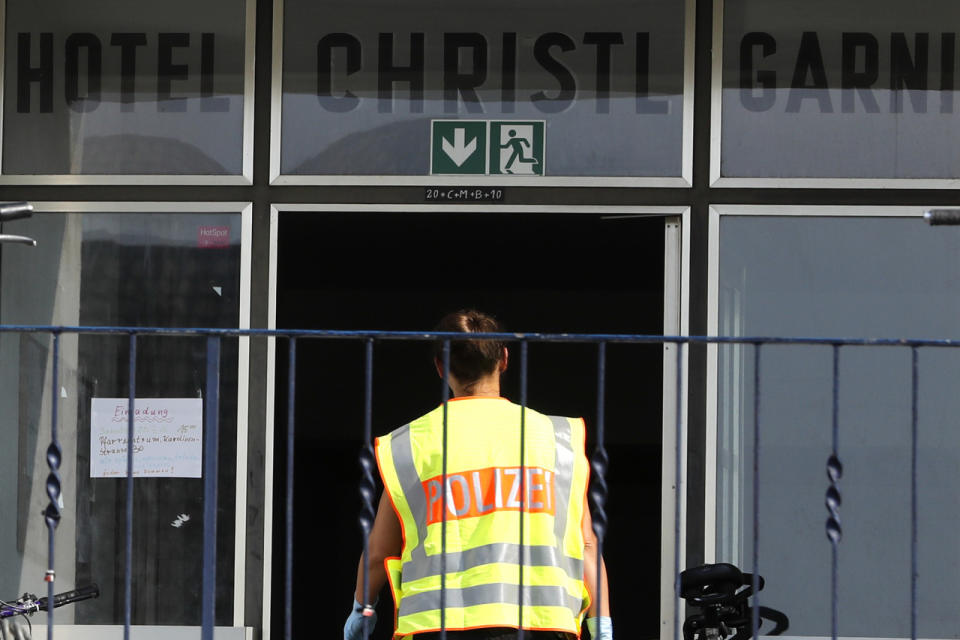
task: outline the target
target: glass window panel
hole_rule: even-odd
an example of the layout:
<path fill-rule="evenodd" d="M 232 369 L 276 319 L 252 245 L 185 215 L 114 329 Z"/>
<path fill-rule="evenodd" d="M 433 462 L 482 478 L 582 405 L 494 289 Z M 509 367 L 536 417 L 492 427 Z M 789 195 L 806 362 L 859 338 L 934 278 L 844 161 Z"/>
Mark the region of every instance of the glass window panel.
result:
<path fill-rule="evenodd" d="M 237 175 L 242 173 L 244 77 L 244 3 L 226 0 L 150 2 L 139 0 L 72 1 L 68 0 L 7 0 L 4 43 L 3 174 L 55 174 Z"/>
<path fill-rule="evenodd" d="M 764 216 L 721 216 L 720 237 L 720 335 L 745 335 L 958 338 L 960 303 L 960 228 L 929 227 L 918 218 Z M 840 635 L 848 637 L 910 637 L 910 469 L 911 353 L 900 347 L 844 347 L 840 357 L 839 454 L 843 464 L 841 521 L 844 535 L 839 548 Z M 761 412 L 759 572 L 768 580 L 760 602 L 785 611 L 791 619 L 791 636 L 830 636 L 830 547 L 825 531 L 826 462 L 832 447 L 832 349 L 826 346 L 765 346 L 762 351 L 760 392 Z M 960 372 L 960 350 L 920 350 L 919 441 L 919 638 L 955 638 L 960 620 L 954 597 L 960 587 L 960 551 L 951 532 L 960 527 L 960 503 L 948 488 L 960 484 L 960 436 L 955 426 L 960 404 L 955 388 Z M 754 400 L 752 347 L 720 347 L 717 501 L 717 559 L 749 568 L 752 563 Z"/>
<path fill-rule="evenodd" d="M 5 226 L 38 239 L 37 247 L 5 245 L 0 266 L 0 324 L 237 327 L 239 316 L 241 214 L 237 213 L 126 213 L 41 213 Z M 91 473 L 104 455 L 96 438 L 91 438 L 91 399 L 128 397 L 128 337 L 121 336 L 63 334 L 59 399 L 64 515 L 57 532 L 57 591 L 95 582 L 101 587 L 101 597 L 58 612 L 58 622 L 116 624 L 123 623 L 126 480 Z M 43 591 L 47 537 L 41 511 L 47 502 L 44 484 L 48 471 L 44 453 L 50 440 L 51 339 L 45 333 L 0 334 L 0 402 L 6 409 L 0 417 L 0 480 L 17 491 L 0 493 L 0 549 L 0 591 L 4 596 Z M 171 477 L 138 477 L 134 482 L 133 623 L 200 625 L 203 478 Z M 238 344 L 236 338 L 223 341 L 220 390 L 220 419 L 217 624 L 232 624 Z M 205 398 L 205 338 L 144 336 L 137 340 L 137 406 L 170 398 Z"/>
<path fill-rule="evenodd" d="M 401 3 L 286 0 L 284 7 L 281 173 L 301 175 L 429 175 L 431 119 L 546 120 L 545 174 L 573 176 L 680 176 L 682 155 L 684 3 L 665 0 L 582 2 L 477 2 L 422 0 Z"/>
<path fill-rule="evenodd" d="M 960 4 L 946 0 L 921 0 L 911 3 L 882 0 L 868 5 L 814 0 L 802 3 L 764 0 L 742 0 L 723 4 L 723 40 L 721 170 L 722 177 L 763 178 L 953 178 L 960 176 L 960 156 L 956 151 L 960 138 L 960 101 L 956 97 L 958 58 L 956 25 L 960 17 Z"/>

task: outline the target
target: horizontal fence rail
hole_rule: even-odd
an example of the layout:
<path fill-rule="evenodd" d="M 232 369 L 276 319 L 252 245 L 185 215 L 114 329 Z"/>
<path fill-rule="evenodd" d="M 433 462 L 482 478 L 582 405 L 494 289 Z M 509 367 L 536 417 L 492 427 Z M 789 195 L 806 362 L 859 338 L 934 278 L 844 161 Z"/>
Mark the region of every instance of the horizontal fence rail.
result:
<path fill-rule="evenodd" d="M 618 523 L 609 523 L 606 512 L 608 459 L 603 428 L 608 344 L 651 344 L 674 345 L 676 436 L 676 496 L 686 492 L 684 428 L 687 374 L 683 364 L 689 347 L 701 345 L 747 345 L 753 349 L 753 476 L 752 554 L 753 590 L 759 592 L 761 520 L 759 503 L 763 405 L 763 348 L 775 345 L 823 346 L 832 347 L 832 450 L 827 461 L 826 536 L 831 548 L 831 629 L 834 640 L 838 635 L 838 554 L 841 538 L 839 481 L 844 471 L 838 451 L 840 388 L 839 356 L 843 348 L 892 347 L 908 349 L 911 354 L 910 461 L 911 539 L 910 636 L 917 639 L 917 500 L 918 350 L 960 347 L 960 340 L 884 338 L 670 336 L 623 334 L 521 333 L 474 334 L 404 331 L 289 330 L 194 328 L 0 325 L 0 333 L 47 334 L 53 340 L 50 441 L 46 457 L 50 472 L 45 485 L 50 502 L 43 514 L 48 531 L 48 598 L 52 603 L 55 592 L 55 531 L 62 517 L 61 479 L 62 453 L 58 438 L 60 337 L 65 334 L 127 336 L 129 340 L 128 378 L 128 444 L 135 440 L 134 412 L 138 338 L 149 335 L 206 338 L 206 381 L 204 401 L 204 505 L 202 611 L 201 638 L 212 640 L 215 617 L 218 413 L 222 339 L 241 337 L 274 338 L 288 340 L 286 514 L 284 637 L 292 638 L 294 473 L 293 454 L 297 343 L 302 339 L 360 341 L 364 346 L 364 392 L 363 444 L 359 456 L 361 475 L 357 485 L 362 504 L 358 516 L 365 554 L 376 511 L 376 490 L 372 432 L 373 370 L 375 346 L 378 341 L 440 341 L 444 374 L 440 395 L 443 408 L 443 473 L 441 505 L 447 504 L 446 406 L 449 399 L 448 371 L 451 342 L 464 339 L 505 341 L 520 345 L 520 406 L 527 406 L 528 348 L 529 343 L 581 343 L 597 345 L 597 405 L 596 444 L 590 456 L 591 476 L 589 499 L 597 545 L 598 566 L 608 528 Z M 128 445 L 124 553 L 124 637 L 129 640 L 132 621 L 133 498 L 134 448 Z M 679 577 L 683 541 L 681 499 L 676 500 L 674 539 L 674 574 Z M 517 633 L 518 640 L 523 626 L 524 572 L 523 520 L 521 516 Z M 441 637 L 445 638 L 446 571 L 441 571 Z M 447 566 L 446 509 L 441 507 L 442 521 L 441 567 Z M 681 606 L 675 606 L 673 637 L 681 638 Z M 755 638 L 758 632 L 760 606 L 754 602 L 751 627 Z M 54 638 L 54 608 L 50 606 L 47 615 L 49 640 Z M 363 568 L 364 605 L 376 594 L 367 593 L 368 573 Z M 520 426 L 521 465 L 523 457 L 525 423 L 522 410 Z M 522 485 L 526 474 L 521 466 L 521 512 L 525 493 Z M 600 595 L 599 572 L 595 593 Z M 631 637 L 628 628 L 619 637 Z"/>
<path fill-rule="evenodd" d="M 328 330 L 197 328 L 43 325 L 0 325 L 0 332 L 63 334 L 78 334 L 198 336 L 344 339 L 407 340 L 456 340 L 460 339 L 501 340 L 520 342 L 562 342 L 567 343 L 674 344 L 820 345 L 916 347 L 960 347 L 960 339 L 861 338 L 849 337 L 715 336 L 685 336 L 591 333 L 552 333 L 516 332 L 469 334 L 429 331 Z"/>

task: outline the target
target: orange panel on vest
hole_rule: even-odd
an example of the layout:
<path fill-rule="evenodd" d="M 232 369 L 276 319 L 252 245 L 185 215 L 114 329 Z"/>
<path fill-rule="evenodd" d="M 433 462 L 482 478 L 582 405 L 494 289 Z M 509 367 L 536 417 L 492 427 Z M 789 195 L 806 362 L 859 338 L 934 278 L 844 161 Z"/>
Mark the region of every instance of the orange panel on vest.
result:
<path fill-rule="evenodd" d="M 481 469 L 447 474 L 447 520 L 481 516 L 498 511 L 519 511 L 522 507 L 524 512 L 554 514 L 554 472 L 537 467 L 525 467 L 522 472 L 526 477 L 522 483 L 521 467 L 492 467 Z M 437 476 L 422 482 L 427 502 L 427 525 L 441 522 L 442 476 Z"/>

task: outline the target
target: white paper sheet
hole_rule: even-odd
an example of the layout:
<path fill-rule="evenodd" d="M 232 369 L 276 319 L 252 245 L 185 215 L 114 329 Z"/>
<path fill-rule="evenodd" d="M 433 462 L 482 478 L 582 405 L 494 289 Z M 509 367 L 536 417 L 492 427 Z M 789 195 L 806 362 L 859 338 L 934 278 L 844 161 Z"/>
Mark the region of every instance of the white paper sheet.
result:
<path fill-rule="evenodd" d="M 199 398 L 137 398 L 134 405 L 133 477 L 169 477 L 202 478 L 203 429 L 203 401 Z M 92 398 L 91 403 L 91 425 L 90 478 L 127 477 L 128 415 L 128 398 Z"/>

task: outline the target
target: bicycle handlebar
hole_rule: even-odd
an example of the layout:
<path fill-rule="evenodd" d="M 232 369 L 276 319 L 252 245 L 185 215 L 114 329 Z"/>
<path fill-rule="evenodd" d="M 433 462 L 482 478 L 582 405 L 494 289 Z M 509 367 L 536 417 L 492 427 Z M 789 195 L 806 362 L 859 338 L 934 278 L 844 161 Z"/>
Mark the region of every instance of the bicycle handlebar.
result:
<path fill-rule="evenodd" d="M 12 202 L 8 203 L 0 203 L 0 222 L 4 222 L 29 217 L 33 211 L 33 206 L 27 202 Z"/>
<path fill-rule="evenodd" d="M 0 606 L 0 619 L 41 611 L 46 611 L 50 609 L 49 599 L 45 597 L 38 598 L 34 595 L 25 594 L 20 599 L 13 603 Z M 53 608 L 54 608 L 84 600 L 99 597 L 100 593 L 98 585 L 93 584 L 62 593 L 53 595 Z"/>
<path fill-rule="evenodd" d="M 88 586 L 78 588 L 74 590 L 54 595 L 54 608 L 84 600 L 99 597 L 100 593 L 98 585 L 92 584 Z M 44 597 L 37 600 L 37 605 L 40 610 L 48 610 L 48 599 Z"/>

